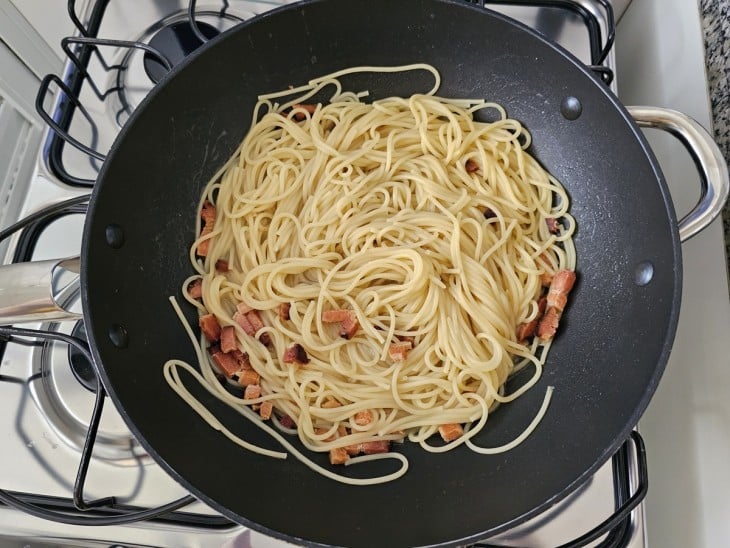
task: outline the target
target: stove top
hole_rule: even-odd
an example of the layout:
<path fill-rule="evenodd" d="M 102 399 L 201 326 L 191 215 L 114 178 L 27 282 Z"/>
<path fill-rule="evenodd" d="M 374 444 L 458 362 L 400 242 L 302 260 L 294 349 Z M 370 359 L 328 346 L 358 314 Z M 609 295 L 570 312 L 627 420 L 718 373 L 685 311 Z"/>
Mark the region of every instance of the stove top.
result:
<path fill-rule="evenodd" d="M 50 128 L 24 207 L 24 214 L 88 193 L 114 139 L 134 109 L 167 70 L 207 40 L 243 20 L 288 2 L 282 1 L 214 1 L 153 0 L 136 2 L 133 10 L 122 0 L 92 0 L 84 4 L 70 0 L 69 7 L 79 33 L 63 41 L 68 58 L 63 76 L 49 75 L 40 87 L 39 104 Z M 0 487 L 19 495 L 22 500 L 73 516 L 68 521 L 76 521 L 72 493 L 90 427 L 98 404 L 96 380 L 84 351 L 57 340 L 29 344 L 6 343 L 0 364 L 0 408 L 7 419 L 0 422 L 3 445 L 0 464 L 8 473 Z M 0 505 L 0 539 L 61 539 L 73 546 L 117 545 L 204 546 L 279 546 L 283 544 L 231 523 L 198 501 L 159 519 L 118 525 L 108 516 L 156 507 L 187 496 L 187 492 L 156 466 L 127 429 L 113 405 L 106 405 L 98 417 L 98 427 L 85 478 L 83 500 L 90 501 L 114 496 L 114 510 L 105 505 L 81 516 L 107 526 L 91 527 L 49 521 Z M 643 509 L 638 505 L 647 487 L 642 439 L 635 433 L 621 450 L 590 481 L 546 513 L 480 546 L 557 546 L 561 544 L 644 547 Z M 587 65 L 597 65 L 596 70 L 610 86 L 615 62 L 611 44 L 613 23 L 607 0 L 508 2 L 501 0 L 485 4 L 534 28 L 568 49 Z M 82 206 L 74 204 L 14 235 L 6 262 L 57 258 L 79 254 L 84 215 Z M 84 338 L 83 322 L 44 322 L 28 327 Z M 59 298 L 67 308 L 78 307 L 78 284 L 70 284 Z"/>

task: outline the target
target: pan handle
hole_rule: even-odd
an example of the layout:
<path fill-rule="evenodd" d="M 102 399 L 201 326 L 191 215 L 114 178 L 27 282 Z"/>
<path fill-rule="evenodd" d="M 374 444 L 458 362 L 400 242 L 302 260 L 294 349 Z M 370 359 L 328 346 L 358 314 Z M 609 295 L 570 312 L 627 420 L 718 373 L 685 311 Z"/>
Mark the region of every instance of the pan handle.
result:
<path fill-rule="evenodd" d="M 80 270 L 80 257 L 69 258 L 11 264 L 0 267 L 0 325 L 45 321 L 78 320 L 82 314 L 65 309 L 57 299 L 73 284 L 77 283 Z"/>
<path fill-rule="evenodd" d="M 639 127 L 645 127 L 663 130 L 675 136 L 685 147 L 694 161 L 700 175 L 701 195 L 695 207 L 678 222 L 680 241 L 686 241 L 706 228 L 720 213 L 727 199 L 730 186 L 730 178 L 728 174 L 728 167 L 718 146 L 708 131 L 692 118 L 674 110 L 658 107 L 630 106 L 626 108 Z"/>

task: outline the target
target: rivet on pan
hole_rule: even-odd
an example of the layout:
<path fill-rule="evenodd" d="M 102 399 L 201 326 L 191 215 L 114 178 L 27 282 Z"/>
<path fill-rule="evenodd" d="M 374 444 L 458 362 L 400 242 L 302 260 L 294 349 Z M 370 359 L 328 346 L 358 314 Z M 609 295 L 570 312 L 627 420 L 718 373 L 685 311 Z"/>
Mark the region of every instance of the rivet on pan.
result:
<path fill-rule="evenodd" d="M 652 281 L 654 273 L 654 268 L 652 263 L 648 261 L 645 261 L 638 264 L 635 270 L 635 283 L 639 286 L 644 286 L 648 284 Z"/>
<path fill-rule="evenodd" d="M 568 96 L 561 101 L 560 109 L 562 116 L 568 120 L 574 120 L 578 118 L 582 113 L 582 104 L 579 99 L 573 96 Z"/>
<path fill-rule="evenodd" d="M 316 55 L 312 55 L 310 59 L 311 63 L 313 65 L 317 63 L 318 59 Z"/>
<path fill-rule="evenodd" d="M 128 333 L 126 329 L 122 326 L 117 324 L 113 324 L 108 331 L 108 336 L 112 344 L 118 348 L 124 348 L 128 345 L 129 339 Z"/>
<path fill-rule="evenodd" d="M 115 249 L 121 248 L 124 243 L 125 239 L 124 231 L 119 225 L 115 224 L 109 224 L 105 229 L 105 239 L 107 244 L 111 247 Z"/>

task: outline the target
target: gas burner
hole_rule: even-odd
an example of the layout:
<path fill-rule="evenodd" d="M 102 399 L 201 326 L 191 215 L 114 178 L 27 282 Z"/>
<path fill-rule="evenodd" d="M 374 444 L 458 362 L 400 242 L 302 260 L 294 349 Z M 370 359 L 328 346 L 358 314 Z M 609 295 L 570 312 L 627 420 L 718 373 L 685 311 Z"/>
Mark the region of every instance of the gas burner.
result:
<path fill-rule="evenodd" d="M 161 62 L 152 54 L 139 48 L 119 50 L 123 56 L 119 64 L 120 69 L 116 74 L 116 82 L 109 86 L 117 90 L 112 99 L 114 120 L 118 126 L 123 126 L 131 113 L 148 93 L 163 77 L 167 71 Z M 187 11 L 179 11 L 159 21 L 147 29 L 137 38 L 136 42 L 148 45 L 162 54 L 174 66 L 195 50 L 202 46 L 203 42 L 194 31 Z M 240 22 L 242 14 L 232 15 L 215 11 L 200 11 L 196 13 L 195 20 L 198 30 L 206 39 L 210 39 Z"/>
<path fill-rule="evenodd" d="M 189 21 L 180 21 L 161 28 L 150 40 L 148 44 L 164 55 L 173 66 L 204 44 L 195 33 Z M 146 73 L 154 83 L 158 83 L 167 72 L 164 66 L 149 53 L 144 53 L 144 65 Z M 215 37 L 221 32 L 208 23 L 198 22 L 197 26 L 200 32 L 208 39 Z"/>
<path fill-rule="evenodd" d="M 47 342 L 33 351 L 32 370 L 34 382 L 30 383 L 31 393 L 35 402 L 51 427 L 69 446 L 80 451 L 83 447 L 94 407 L 97 378 L 95 368 L 82 353 L 70 346 L 59 342 Z M 122 465 L 136 465 L 153 462 L 129 430 L 121 416 L 112 405 L 106 405 L 103 410 L 96 440 L 93 451 L 94 457 Z M 73 335 L 86 341 L 86 334 L 83 321 L 73 324 L 66 322 L 52 322 L 41 325 L 41 329 Z M 63 297 L 63 306 L 70 310 L 81 305 L 78 284 L 74 284 Z"/>

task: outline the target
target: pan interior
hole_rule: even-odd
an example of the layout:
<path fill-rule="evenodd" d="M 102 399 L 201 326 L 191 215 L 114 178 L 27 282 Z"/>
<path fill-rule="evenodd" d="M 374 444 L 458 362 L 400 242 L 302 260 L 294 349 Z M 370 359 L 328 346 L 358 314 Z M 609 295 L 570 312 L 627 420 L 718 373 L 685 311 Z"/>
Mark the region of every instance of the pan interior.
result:
<path fill-rule="evenodd" d="M 278 10 L 221 34 L 188 58 L 150 94 L 123 129 L 102 170 L 85 228 L 82 281 L 87 330 L 104 382 L 120 412 L 150 454 L 185 487 L 230 518 L 276 536 L 322 544 L 368 546 L 460 543 L 504 530 L 556 502 L 584 481 L 618 447 L 647 405 L 663 371 L 676 327 L 681 275 L 676 223 L 665 185 L 647 145 L 610 93 L 573 59 L 532 32 L 492 12 L 445 0 L 320 0 Z M 478 444 L 491 445 L 510 440 L 532 420 L 548 386 L 555 386 L 552 404 L 540 427 L 522 445 L 504 455 L 482 456 L 463 448 L 441 455 L 428 454 L 406 442 L 401 450 L 411 462 L 408 474 L 394 483 L 363 488 L 347 486 L 322 478 L 292 458 L 281 461 L 247 453 L 209 427 L 171 391 L 162 376 L 162 363 L 174 356 L 194 363 L 194 353 L 168 301 L 192 272 L 188 262 L 200 192 L 210 177 L 226 161 L 247 131 L 257 94 L 283 89 L 349 66 L 407 64 L 427 61 L 438 68 L 444 80 L 439 94 L 452 97 L 483 97 L 502 104 L 510 116 L 523 122 L 534 137 L 530 151 L 568 190 L 577 224 L 578 283 L 539 384 L 518 401 L 495 412 Z M 373 98 L 427 91 L 430 82 L 413 75 L 361 75 L 348 82 L 355 89 L 369 89 Z M 273 442 L 191 384 L 191 388 L 228 428 L 256 443 L 277 449 Z M 582 106 L 580 116 L 566 116 L 560 109 L 567 97 L 576 97 Z M 637 268 L 650 263 L 653 274 L 649 283 L 636 283 Z M 372 473 L 382 472 L 387 464 L 372 463 Z M 190 321 L 196 323 L 193 307 L 184 307 Z"/>

